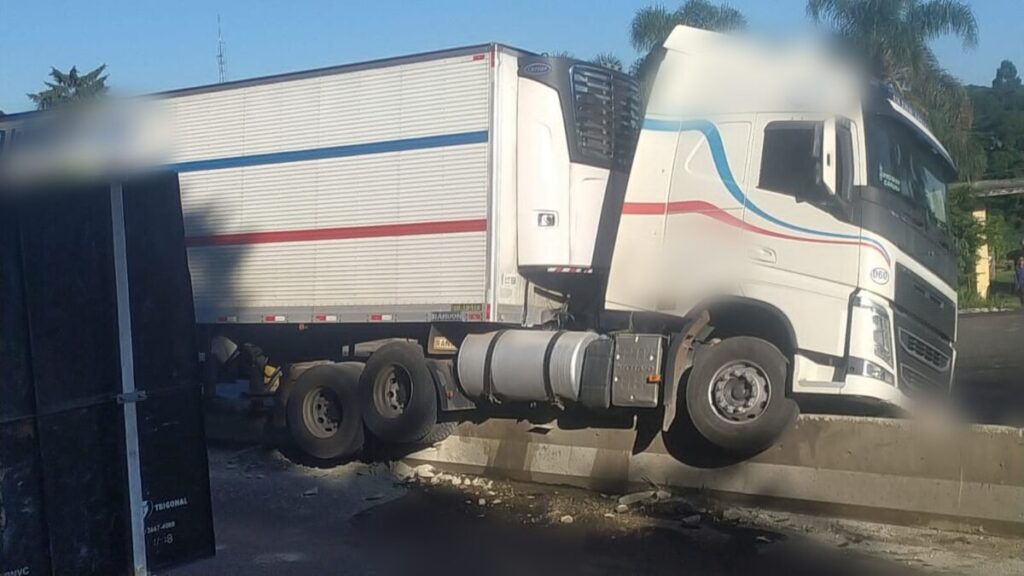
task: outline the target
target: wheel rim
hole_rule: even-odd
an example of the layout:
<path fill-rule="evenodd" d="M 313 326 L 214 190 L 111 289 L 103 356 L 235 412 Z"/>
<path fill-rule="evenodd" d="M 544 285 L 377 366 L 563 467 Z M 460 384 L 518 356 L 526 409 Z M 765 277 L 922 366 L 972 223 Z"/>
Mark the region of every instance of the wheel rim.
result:
<path fill-rule="evenodd" d="M 374 388 L 374 404 L 378 413 L 386 418 L 392 419 L 400 417 L 408 407 L 412 392 L 411 376 L 402 366 L 392 365 L 382 370 L 376 378 Z"/>
<path fill-rule="evenodd" d="M 721 418 L 732 423 L 750 422 L 762 416 L 767 409 L 771 394 L 771 384 L 770 379 L 764 369 L 755 363 L 741 359 L 725 365 L 716 372 L 709 387 L 709 400 L 716 414 Z"/>
<path fill-rule="evenodd" d="M 318 388 L 306 396 L 303 403 L 303 420 L 308 431 L 317 438 L 329 438 L 335 435 L 340 427 L 342 410 L 339 402 L 336 396 L 325 388 Z"/>

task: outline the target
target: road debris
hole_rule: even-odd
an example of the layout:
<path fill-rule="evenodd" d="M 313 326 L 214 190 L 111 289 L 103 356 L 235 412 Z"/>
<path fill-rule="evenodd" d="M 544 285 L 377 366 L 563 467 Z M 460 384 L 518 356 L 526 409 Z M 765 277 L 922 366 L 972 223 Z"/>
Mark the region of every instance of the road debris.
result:
<path fill-rule="evenodd" d="M 635 504 L 639 504 L 656 500 L 656 492 L 653 490 L 648 490 L 624 495 L 618 498 L 618 501 L 620 505 L 630 506 Z"/>
<path fill-rule="evenodd" d="M 692 527 L 698 526 L 700 524 L 702 517 L 698 514 L 694 514 L 682 518 L 681 522 L 683 526 Z"/>

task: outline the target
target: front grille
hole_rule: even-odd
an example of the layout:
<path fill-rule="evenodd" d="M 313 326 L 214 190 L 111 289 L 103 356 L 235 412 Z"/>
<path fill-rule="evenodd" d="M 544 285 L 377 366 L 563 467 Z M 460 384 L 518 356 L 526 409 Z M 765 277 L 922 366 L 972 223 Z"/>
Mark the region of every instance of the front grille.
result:
<path fill-rule="evenodd" d="M 633 157 L 640 124 L 640 95 L 638 83 L 631 78 L 602 67 L 580 64 L 574 64 L 571 69 L 574 116 L 579 153 L 590 160 L 609 165 L 617 169 L 628 169 Z"/>
<path fill-rule="evenodd" d="M 942 392 L 941 383 L 934 378 L 930 378 L 906 364 L 900 366 L 900 377 L 901 388 L 911 397 L 926 394 L 932 395 L 936 392 Z"/>
<path fill-rule="evenodd" d="M 950 362 L 950 356 L 944 353 L 908 331 L 901 329 L 899 332 L 899 336 L 901 347 L 912 356 L 939 371 L 943 372 L 948 369 Z"/>

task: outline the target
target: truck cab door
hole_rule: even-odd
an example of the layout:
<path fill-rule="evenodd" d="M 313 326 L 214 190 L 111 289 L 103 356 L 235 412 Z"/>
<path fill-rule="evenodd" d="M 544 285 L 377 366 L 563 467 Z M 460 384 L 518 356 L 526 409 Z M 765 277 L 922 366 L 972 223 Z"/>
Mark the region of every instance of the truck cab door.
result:
<path fill-rule="evenodd" d="M 849 130 L 840 130 L 845 121 L 822 117 L 765 114 L 757 116 L 751 156 L 751 184 L 746 191 L 744 218 L 745 242 L 749 267 L 743 282 L 744 295 L 771 302 L 799 319 L 806 318 L 808 325 L 817 324 L 829 333 L 810 336 L 822 351 L 840 352 L 843 335 L 835 327 L 845 327 L 845 316 L 832 323 L 826 318 L 845 314 L 849 297 L 856 284 L 861 245 L 859 228 L 853 224 L 850 205 L 852 162 L 849 143 L 838 139 L 851 137 Z"/>

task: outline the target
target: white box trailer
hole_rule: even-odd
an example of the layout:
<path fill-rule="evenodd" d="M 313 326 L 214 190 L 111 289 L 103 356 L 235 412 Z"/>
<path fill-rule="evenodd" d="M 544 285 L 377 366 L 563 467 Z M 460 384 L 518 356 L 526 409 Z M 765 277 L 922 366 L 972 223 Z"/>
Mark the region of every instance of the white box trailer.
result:
<path fill-rule="evenodd" d="M 526 324 L 540 323 L 549 307 L 547 299 L 532 294 L 522 270 L 592 271 L 600 216 L 610 172 L 612 133 L 601 134 L 602 142 L 584 142 L 585 132 L 565 125 L 558 93 L 537 82 L 522 83 L 520 73 L 534 59 L 535 76 L 551 70 L 547 60 L 502 45 L 487 45 L 177 91 L 162 95 L 176 133 L 171 165 L 180 175 L 197 317 L 200 324 L 326 323 L 475 321 Z M 611 115 L 614 74 L 594 66 L 578 66 L 575 107 L 596 106 Z M 626 142 L 635 138 L 637 105 L 634 86 L 620 78 L 632 111 Z M 595 159 L 569 157 L 570 139 L 584 155 L 598 145 L 607 148 Z"/>

